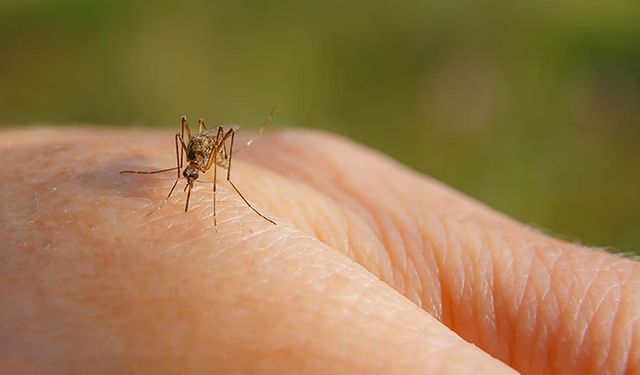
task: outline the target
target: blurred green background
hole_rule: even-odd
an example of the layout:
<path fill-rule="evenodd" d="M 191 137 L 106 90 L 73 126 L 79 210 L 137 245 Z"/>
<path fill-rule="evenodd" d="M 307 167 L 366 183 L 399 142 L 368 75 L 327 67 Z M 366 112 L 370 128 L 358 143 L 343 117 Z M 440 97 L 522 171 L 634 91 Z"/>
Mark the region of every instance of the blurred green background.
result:
<path fill-rule="evenodd" d="M 138 124 L 176 128 L 179 114 L 207 118 L 209 123 L 230 122 L 249 126 L 260 124 L 274 104 L 279 107 L 274 126 L 300 126 L 326 129 L 350 136 L 443 181 L 516 218 L 565 238 L 627 251 L 640 251 L 640 0 L 601 1 L 568 0 L 523 2 L 505 0 L 297 1 L 246 1 L 0 0 L 0 123 L 14 125 L 45 123 Z"/>

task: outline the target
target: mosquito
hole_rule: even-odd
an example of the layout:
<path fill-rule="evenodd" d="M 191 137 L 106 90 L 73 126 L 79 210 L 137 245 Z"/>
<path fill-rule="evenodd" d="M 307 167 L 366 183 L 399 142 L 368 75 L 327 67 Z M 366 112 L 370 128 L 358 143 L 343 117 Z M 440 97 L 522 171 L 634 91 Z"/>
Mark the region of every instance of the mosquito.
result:
<path fill-rule="evenodd" d="M 151 171 L 142 171 L 124 170 L 119 172 L 123 174 L 155 174 L 168 172 L 176 170 L 177 174 L 176 179 L 166 197 L 161 203 L 156 210 L 150 212 L 149 215 L 158 210 L 170 199 L 180 179 L 184 177 L 187 182 L 184 189 L 187 193 L 185 212 L 188 211 L 191 192 L 194 184 L 199 178 L 199 173 L 205 173 L 213 167 L 213 210 L 214 226 L 217 227 L 216 212 L 216 184 L 218 167 L 226 169 L 226 179 L 248 207 L 265 220 L 275 225 L 274 221 L 257 210 L 244 196 L 231 179 L 231 166 L 236 129 L 232 127 L 226 130 L 221 125 L 214 129 L 207 129 L 204 120 L 200 119 L 198 123 L 198 133 L 193 136 L 186 116 L 181 116 L 181 132 L 174 135 L 177 167 Z M 266 122 L 270 121 L 274 111 L 272 111 Z M 227 140 L 230 144 L 227 152 Z M 250 140 L 247 144 L 248 145 L 254 140 Z M 186 155 L 186 167 L 185 164 L 185 153 Z"/>

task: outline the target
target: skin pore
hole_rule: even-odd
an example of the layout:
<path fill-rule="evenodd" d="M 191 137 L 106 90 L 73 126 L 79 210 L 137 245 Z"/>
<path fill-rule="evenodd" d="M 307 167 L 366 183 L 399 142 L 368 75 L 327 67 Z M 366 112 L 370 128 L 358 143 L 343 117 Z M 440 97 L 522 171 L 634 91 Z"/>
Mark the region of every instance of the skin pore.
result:
<path fill-rule="evenodd" d="M 516 222 L 427 177 L 418 174 L 376 152 L 327 133 L 288 131 L 261 136 L 253 145 L 234 155 L 232 179 L 254 206 L 277 222 L 275 227 L 251 211 L 221 177 L 218 181 L 218 228 L 213 228 L 210 175 L 201 176 L 192 193 L 189 212 L 184 212 L 183 180 L 171 200 L 158 212 L 145 216 L 163 200 L 176 174 L 149 176 L 119 175 L 121 169 L 148 170 L 171 167 L 176 161 L 170 132 L 134 130 L 53 129 L 4 132 L 0 138 L 3 188 L 0 192 L 0 373 L 33 374 L 57 373 L 72 374 L 116 373 L 155 374 L 246 373 L 460 374 L 479 373 L 572 374 L 639 373 L 640 270 L 636 261 L 557 240 Z"/>

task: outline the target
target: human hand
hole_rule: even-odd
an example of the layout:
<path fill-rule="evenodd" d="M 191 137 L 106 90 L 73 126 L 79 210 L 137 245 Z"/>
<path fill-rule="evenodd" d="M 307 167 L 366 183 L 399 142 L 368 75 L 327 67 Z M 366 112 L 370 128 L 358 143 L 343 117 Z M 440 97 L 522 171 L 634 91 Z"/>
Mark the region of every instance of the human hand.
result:
<path fill-rule="evenodd" d="M 0 255 L 0 374 L 66 374 L 355 373 L 405 374 L 512 373 L 505 364 L 527 374 L 636 373 L 640 371 L 638 325 L 640 269 L 635 261 L 559 241 L 513 221 L 370 150 L 327 134 L 288 131 L 260 137 L 252 146 L 234 155 L 233 178 L 253 206 L 277 221 L 276 227 L 254 214 L 220 177 L 217 232 L 212 225 L 211 184 L 196 184 L 189 212 L 182 212 L 185 196 L 178 191 L 159 212 L 146 216 L 165 197 L 174 174 L 147 176 L 118 175 L 118 170 L 171 167 L 175 162 L 171 136 L 167 132 L 134 130 L 55 130 L 5 132 L 0 139 L 2 168 Z"/>

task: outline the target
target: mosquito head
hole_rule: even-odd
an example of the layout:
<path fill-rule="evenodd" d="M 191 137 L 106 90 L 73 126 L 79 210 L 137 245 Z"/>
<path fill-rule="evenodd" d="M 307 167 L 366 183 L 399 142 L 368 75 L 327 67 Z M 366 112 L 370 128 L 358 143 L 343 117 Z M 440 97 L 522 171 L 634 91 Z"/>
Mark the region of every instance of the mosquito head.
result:
<path fill-rule="evenodd" d="M 187 179 L 187 182 L 190 186 L 193 182 L 193 181 L 197 180 L 199 176 L 198 172 L 196 168 L 190 165 L 185 168 L 183 172 L 183 176 Z"/>

